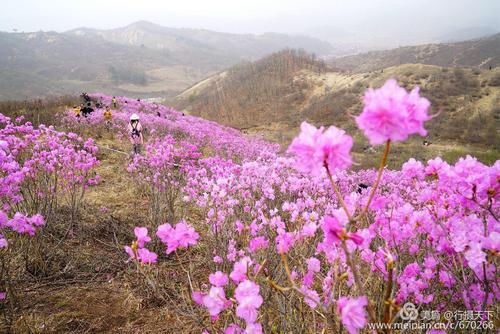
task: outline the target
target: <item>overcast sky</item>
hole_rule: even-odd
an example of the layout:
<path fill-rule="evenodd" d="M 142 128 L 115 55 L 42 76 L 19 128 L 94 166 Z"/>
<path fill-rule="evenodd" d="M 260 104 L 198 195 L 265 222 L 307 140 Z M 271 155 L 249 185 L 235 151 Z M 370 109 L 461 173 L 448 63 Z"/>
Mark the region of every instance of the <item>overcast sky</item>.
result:
<path fill-rule="evenodd" d="M 63 31 L 83 26 L 97 28 L 113 28 L 123 26 L 139 20 L 146 20 L 166 26 L 177 27 L 202 28 L 233 33 L 261 33 L 270 31 L 287 33 L 326 34 L 370 33 L 379 35 L 409 36 L 416 36 L 426 39 L 429 35 L 444 34 L 453 30 L 471 27 L 490 27 L 500 31 L 500 0 L 300 0 L 173 0 L 0 0 L 0 30 L 5 31 L 29 31 L 48 30 Z"/>

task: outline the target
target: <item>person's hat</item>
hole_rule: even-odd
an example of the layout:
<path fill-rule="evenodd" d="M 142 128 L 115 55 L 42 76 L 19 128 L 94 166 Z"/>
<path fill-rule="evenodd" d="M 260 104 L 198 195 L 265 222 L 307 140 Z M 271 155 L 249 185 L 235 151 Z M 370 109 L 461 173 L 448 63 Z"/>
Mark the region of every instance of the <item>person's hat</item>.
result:
<path fill-rule="evenodd" d="M 139 120 L 139 116 L 138 115 L 134 113 L 134 114 L 131 115 L 130 118 L 131 121 L 135 120 Z"/>

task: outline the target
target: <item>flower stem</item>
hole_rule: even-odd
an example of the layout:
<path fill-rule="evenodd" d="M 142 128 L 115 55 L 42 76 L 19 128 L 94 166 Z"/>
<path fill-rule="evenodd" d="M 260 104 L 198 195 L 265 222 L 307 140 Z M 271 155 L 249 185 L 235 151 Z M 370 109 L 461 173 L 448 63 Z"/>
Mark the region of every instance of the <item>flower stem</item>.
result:
<path fill-rule="evenodd" d="M 389 324 L 391 323 L 392 319 L 392 305 L 391 296 L 393 285 L 393 270 L 394 272 L 393 263 L 389 262 L 387 266 L 388 274 L 388 280 L 385 295 L 384 319 L 384 323 Z M 387 328 L 385 332 L 388 334 L 392 332 L 391 329 Z"/>
<path fill-rule="evenodd" d="M 378 171 L 377 177 L 374 185 L 371 190 L 371 192 L 366 205 L 363 211 L 354 219 L 356 220 L 366 214 L 368 210 L 373 199 L 380 182 L 383 171 L 386 164 L 386 163 L 390 148 L 390 140 L 387 140 L 385 148 L 380 164 Z"/>
<path fill-rule="evenodd" d="M 289 267 L 287 259 L 284 253 L 280 253 L 281 258 L 284 265 L 287 276 L 293 288 L 295 285 L 295 284 L 292 277 Z"/>
<path fill-rule="evenodd" d="M 370 317 L 373 323 L 377 322 L 374 310 L 373 311 L 373 306 L 370 299 L 369 299 L 367 294 L 365 292 L 360 280 L 360 276 L 356 266 L 354 264 L 352 260 L 351 255 L 348 250 L 346 245 L 345 240 L 342 240 L 341 246 L 344 252 L 346 257 L 346 261 L 348 266 L 351 270 L 355 284 L 359 294 L 361 295 L 365 295 L 368 299 L 367 310 Z"/>
<path fill-rule="evenodd" d="M 281 258 L 285 268 L 285 270 L 291 285 L 291 287 L 282 287 L 272 281 L 268 277 L 268 280 L 274 288 L 280 291 L 284 292 L 290 290 L 294 290 L 305 298 L 311 300 L 315 301 L 301 291 L 296 285 L 293 279 L 291 274 L 286 256 L 284 253 L 280 253 Z M 333 321 L 333 317 L 327 316 L 328 310 L 324 306 L 320 305 L 321 310 L 322 308 L 323 314 L 314 308 L 313 307 L 313 311 L 317 313 L 322 317 L 326 319 L 328 324 L 334 332 L 335 330 L 335 322 Z"/>
<path fill-rule="evenodd" d="M 351 216 L 347 207 L 344 201 L 341 193 L 339 188 L 335 181 L 334 181 L 331 173 L 327 163 L 325 160 L 324 166 L 326 169 L 330 182 L 335 193 L 341 206 L 345 212 L 347 216 L 349 221 L 351 221 Z"/>

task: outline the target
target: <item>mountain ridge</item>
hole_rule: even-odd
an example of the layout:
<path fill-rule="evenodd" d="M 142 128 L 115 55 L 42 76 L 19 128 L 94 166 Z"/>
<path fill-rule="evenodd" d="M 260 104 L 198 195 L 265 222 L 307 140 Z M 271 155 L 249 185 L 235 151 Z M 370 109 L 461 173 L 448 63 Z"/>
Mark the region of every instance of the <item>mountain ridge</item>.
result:
<path fill-rule="evenodd" d="M 252 60 L 286 47 L 295 48 L 303 48 L 310 52 L 321 54 L 331 54 L 335 51 L 330 43 L 315 38 L 302 35 L 283 34 L 270 32 L 262 34 L 237 34 L 213 31 L 208 29 L 180 28 L 165 27 L 148 21 L 138 21 L 123 27 L 108 29 L 77 28 L 64 33 L 67 34 L 78 34 L 82 36 L 98 36 L 106 40 L 120 44 L 151 47 L 149 48 L 176 50 L 196 46 L 226 54 L 226 52 L 238 58 Z"/>
<path fill-rule="evenodd" d="M 500 32 L 491 36 L 464 41 L 451 43 L 428 44 L 413 46 L 406 46 L 389 50 L 375 51 L 354 55 L 330 59 L 329 62 L 330 65 L 344 70 L 359 73 L 380 70 L 387 67 L 410 63 L 418 63 L 448 67 L 475 67 L 486 68 L 500 66 Z"/>
<path fill-rule="evenodd" d="M 114 95 L 123 95 L 139 97 L 163 97 L 174 96 L 198 81 L 242 61 L 253 60 L 281 49 L 288 45 L 292 47 L 300 46 L 310 51 L 331 52 L 331 45 L 315 39 L 289 36 L 281 34 L 265 34 L 260 36 L 219 33 L 206 30 L 168 28 L 156 25 L 146 21 L 142 21 L 112 30 L 102 30 L 87 28 L 79 28 L 63 33 L 42 31 L 25 33 L 18 32 L 12 33 L 0 32 L 0 73 L 3 79 L 0 83 L 0 99 L 24 99 L 51 95 L 74 94 L 84 91 L 101 91 Z"/>
<path fill-rule="evenodd" d="M 235 66 L 202 81 L 167 102 L 185 113 L 203 117 L 251 133 L 264 134 L 267 139 L 287 146 L 296 135 L 301 121 L 306 120 L 317 125 L 336 125 L 355 135 L 358 143 L 355 152 L 360 153 L 369 145 L 355 125 L 352 116 L 359 113 L 362 108 L 360 97 L 368 87 L 380 87 L 388 78 L 395 78 L 407 91 L 418 85 L 421 89 L 421 94 L 431 101 L 434 113 L 439 113 L 438 118 L 429 125 L 429 139 L 436 142 L 435 148 L 461 147 L 471 144 L 487 150 L 500 146 L 500 68 L 491 69 L 451 68 L 425 64 L 401 64 L 368 73 L 356 73 L 334 69 L 327 63 L 295 50 L 285 50 L 251 63 Z M 410 140 L 411 153 L 420 157 L 418 138 Z M 405 147 L 402 152 L 409 153 Z"/>

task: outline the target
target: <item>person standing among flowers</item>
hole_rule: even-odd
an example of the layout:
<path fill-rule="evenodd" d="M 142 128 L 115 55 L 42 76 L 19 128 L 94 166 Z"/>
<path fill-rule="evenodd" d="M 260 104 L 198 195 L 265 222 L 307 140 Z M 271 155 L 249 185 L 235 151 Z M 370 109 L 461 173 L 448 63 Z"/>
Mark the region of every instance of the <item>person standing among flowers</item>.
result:
<path fill-rule="evenodd" d="M 74 112 L 76 117 L 79 118 L 81 115 L 81 107 L 79 106 L 74 106 L 73 108 L 73 112 Z"/>
<path fill-rule="evenodd" d="M 106 129 L 110 130 L 109 129 L 111 125 L 112 115 L 111 108 L 108 106 L 107 106 L 105 111 L 104 111 L 103 115 L 105 122 Z"/>
<path fill-rule="evenodd" d="M 133 153 L 136 154 L 140 154 L 142 145 L 143 145 L 144 140 L 142 132 L 142 126 L 140 122 L 138 114 L 132 114 L 130 118 L 130 123 L 128 124 L 128 128 L 129 138 L 131 142 L 133 145 Z"/>

